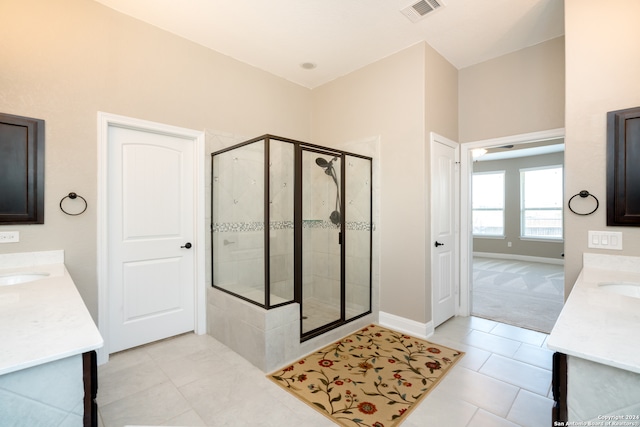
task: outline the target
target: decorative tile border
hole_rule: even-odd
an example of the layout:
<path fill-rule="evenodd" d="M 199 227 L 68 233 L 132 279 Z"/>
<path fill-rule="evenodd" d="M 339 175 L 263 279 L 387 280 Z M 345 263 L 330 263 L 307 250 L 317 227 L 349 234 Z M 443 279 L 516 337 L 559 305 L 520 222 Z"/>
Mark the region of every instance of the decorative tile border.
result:
<path fill-rule="evenodd" d="M 337 229 L 340 227 L 336 225 L 329 221 L 323 220 L 303 220 L 303 228 L 308 229 Z"/>
<path fill-rule="evenodd" d="M 272 221 L 270 224 L 270 230 L 294 229 L 294 222 L 292 221 Z"/>
<path fill-rule="evenodd" d="M 216 223 L 212 224 L 212 232 L 253 232 L 264 231 L 264 222 L 227 222 L 223 223 Z M 329 221 L 323 220 L 303 220 L 303 228 L 308 229 L 338 229 L 338 226 Z M 346 230 L 363 231 L 371 231 L 371 222 L 346 221 Z M 274 230 L 293 229 L 294 225 L 293 221 L 274 221 L 270 223 L 269 229 Z"/>
<path fill-rule="evenodd" d="M 322 220 L 303 220 L 303 228 L 311 228 L 334 229 L 338 229 L 339 227 L 330 221 Z M 345 225 L 347 230 L 360 231 L 371 231 L 371 223 L 362 221 L 346 221 Z"/>
<path fill-rule="evenodd" d="M 211 230 L 214 232 L 239 232 L 264 231 L 264 222 L 227 222 L 223 223 L 213 223 Z"/>
<path fill-rule="evenodd" d="M 360 221 L 347 221 L 346 224 L 346 229 L 348 230 L 361 231 L 371 231 L 372 229 L 372 223 L 368 222 Z"/>

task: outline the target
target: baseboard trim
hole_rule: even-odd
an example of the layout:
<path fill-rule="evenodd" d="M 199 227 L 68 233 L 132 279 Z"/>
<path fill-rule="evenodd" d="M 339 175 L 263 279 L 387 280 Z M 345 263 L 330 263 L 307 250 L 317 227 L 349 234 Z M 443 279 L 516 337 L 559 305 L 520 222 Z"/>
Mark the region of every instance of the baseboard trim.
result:
<path fill-rule="evenodd" d="M 433 322 L 431 321 L 424 323 L 419 322 L 381 311 L 379 313 L 379 323 L 384 326 L 421 338 L 429 338 L 434 332 Z"/>
<path fill-rule="evenodd" d="M 525 255 L 511 254 L 492 253 L 480 252 L 473 252 L 473 256 L 488 258 L 501 259 L 505 259 L 523 261 L 544 263 L 560 265 L 564 265 L 564 259 L 550 258 L 530 256 Z"/>

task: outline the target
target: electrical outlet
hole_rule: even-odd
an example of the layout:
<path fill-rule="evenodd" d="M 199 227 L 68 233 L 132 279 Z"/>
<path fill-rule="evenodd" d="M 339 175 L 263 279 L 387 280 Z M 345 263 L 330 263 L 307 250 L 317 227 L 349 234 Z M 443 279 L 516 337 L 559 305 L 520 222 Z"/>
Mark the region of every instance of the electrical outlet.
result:
<path fill-rule="evenodd" d="M 0 232 L 0 243 L 6 243 L 19 242 L 19 232 L 17 231 L 7 231 L 5 232 Z"/>

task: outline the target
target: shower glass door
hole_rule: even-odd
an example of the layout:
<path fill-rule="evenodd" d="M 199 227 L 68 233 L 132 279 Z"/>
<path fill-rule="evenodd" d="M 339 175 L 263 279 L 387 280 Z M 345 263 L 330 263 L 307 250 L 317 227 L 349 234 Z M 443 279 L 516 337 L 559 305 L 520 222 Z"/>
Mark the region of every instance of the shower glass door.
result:
<path fill-rule="evenodd" d="M 348 321 L 371 311 L 371 289 L 372 231 L 372 168 L 370 159 L 347 155 L 345 155 L 345 191 L 344 195 L 345 203 L 345 236 L 344 240 L 345 262 L 345 316 Z"/>
<path fill-rule="evenodd" d="M 302 154 L 302 273 L 301 306 L 302 312 L 301 331 L 303 336 L 344 320 L 342 257 L 342 228 L 343 224 L 341 192 L 342 174 L 342 162 L 340 154 L 303 148 Z"/>

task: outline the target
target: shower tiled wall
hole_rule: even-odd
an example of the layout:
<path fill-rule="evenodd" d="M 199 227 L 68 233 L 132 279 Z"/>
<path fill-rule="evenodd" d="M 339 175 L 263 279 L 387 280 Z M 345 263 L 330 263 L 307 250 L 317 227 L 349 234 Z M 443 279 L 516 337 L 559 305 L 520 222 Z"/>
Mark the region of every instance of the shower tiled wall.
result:
<path fill-rule="evenodd" d="M 328 343 L 368 323 L 377 321 L 379 277 L 379 242 L 374 227 L 373 234 L 373 283 L 372 314 L 304 342 L 300 342 L 300 308 L 297 303 L 270 310 L 265 310 L 212 288 L 211 268 L 207 268 L 208 303 L 207 308 L 208 332 L 263 369 L 270 370 Z M 237 168 L 233 175 L 233 155 L 226 173 L 232 177 L 232 181 L 243 180 L 248 187 L 247 192 L 232 198 L 228 189 L 226 197 L 241 219 L 233 216 L 234 210 L 215 212 L 214 221 L 218 231 L 213 248 L 221 262 L 216 265 L 216 275 L 238 288 L 243 287 L 248 294 L 263 298 L 264 266 L 264 201 L 261 193 L 256 197 L 257 189 L 263 190 L 263 157 L 256 149 L 243 155 L 254 167 L 245 174 L 246 168 Z M 277 145 L 271 139 L 270 218 L 269 232 L 272 302 L 279 295 L 287 299 L 292 299 L 293 278 L 293 165 L 286 150 L 292 144 L 284 143 Z M 374 194 L 379 194 L 379 180 L 374 168 L 374 182 L 347 180 L 345 195 L 347 207 L 346 227 L 348 231 L 346 244 L 347 316 L 351 307 L 357 312 L 369 305 L 368 274 L 369 241 L 372 226 L 367 208 L 355 209 L 369 191 L 368 186 L 372 186 Z M 317 166 L 312 166 L 316 169 L 318 184 L 326 189 L 325 205 L 317 201 L 317 211 L 302 226 L 316 234 L 336 227 L 328 220 L 335 200 L 330 188 L 335 188 L 332 179 Z M 206 131 L 207 154 L 247 141 L 246 137 L 214 131 Z M 378 137 L 344 145 L 339 148 L 377 158 L 379 143 Z M 314 260 L 319 253 L 333 254 L 325 242 L 324 248 L 310 247 L 306 257 L 315 263 L 305 269 L 316 268 L 329 270 L 328 261 Z M 367 171 L 359 170 L 365 166 L 357 162 L 346 166 L 350 174 L 367 175 Z M 207 233 L 207 261 L 212 259 L 210 234 Z M 380 217 L 377 203 L 373 209 L 373 221 Z M 211 210 L 206 208 L 206 223 L 212 223 Z M 207 187 L 207 206 L 211 206 L 211 187 Z M 326 298 L 339 302 L 338 295 L 327 293 Z M 210 161 L 206 161 L 206 176 L 210 177 Z M 326 279 L 339 280 L 336 276 L 327 275 Z M 340 271 L 334 264 L 330 270 Z M 207 186 L 215 185 L 208 178 Z M 247 348 L 246 342 L 254 343 Z"/>
<path fill-rule="evenodd" d="M 380 237 L 377 231 L 381 223 L 380 210 L 381 191 L 379 170 L 380 148 L 380 137 L 375 136 L 347 142 L 336 146 L 339 149 L 367 156 L 375 159 L 368 165 L 356 159 L 351 168 L 357 168 L 348 173 L 355 176 L 364 176 L 369 172 L 361 168 L 372 168 L 371 180 L 358 183 L 352 180 L 347 182 L 345 201 L 347 208 L 346 227 L 364 231 L 356 233 L 352 232 L 347 235 L 346 255 L 348 260 L 346 274 L 347 290 L 346 302 L 348 310 L 356 308 L 363 304 L 368 305 L 368 292 L 363 291 L 357 287 L 369 287 L 361 278 L 369 276 L 361 270 L 369 268 L 366 262 L 360 262 L 369 251 L 369 238 L 371 238 L 371 309 L 377 322 L 378 318 L 379 306 L 380 271 Z M 366 204 L 361 200 L 369 190 L 362 191 L 367 186 L 371 186 L 373 197 L 371 208 L 371 220 L 362 220 L 368 217 L 362 207 Z M 348 262 L 351 257 L 358 259 L 356 263 L 353 259 Z M 350 167 L 348 159 L 346 168 Z M 358 207 L 355 211 L 354 206 Z"/>
<path fill-rule="evenodd" d="M 213 205 L 213 231 L 219 233 L 214 243 L 215 259 L 215 284 L 264 304 L 264 140 L 215 156 L 213 183 L 215 198 Z M 305 186 L 302 193 L 315 195 L 303 198 L 304 232 L 303 246 L 305 298 L 314 298 L 328 304 L 340 305 L 340 246 L 336 244 L 339 227 L 329 221 L 329 216 L 336 207 L 336 186 L 323 169 L 312 164 L 316 156 L 312 152 L 310 166 L 303 168 Z M 270 216 L 269 234 L 271 291 L 275 302 L 293 299 L 293 208 L 294 194 L 293 145 L 271 139 L 269 168 L 270 178 L 269 202 Z M 346 167 L 347 175 L 345 196 L 347 229 L 346 243 L 347 251 L 347 303 L 357 311 L 369 305 L 369 253 L 371 166 L 368 160 L 348 156 Z M 340 170 L 339 159 L 334 164 L 335 170 Z"/>
<path fill-rule="evenodd" d="M 269 158 L 269 181 L 270 185 L 269 192 L 270 225 L 269 234 L 270 256 L 270 271 L 271 291 L 273 295 L 286 301 L 294 300 L 294 179 L 294 148 L 292 144 L 271 139 Z"/>
<path fill-rule="evenodd" d="M 216 277 L 216 284 L 232 287 L 232 291 L 259 302 L 264 302 L 264 154 L 264 142 L 225 153 L 224 164 L 216 165 L 214 182 L 207 180 L 208 185 L 218 186 L 213 206 L 213 218 L 207 208 L 208 221 L 216 231 L 213 243 L 207 245 L 207 260 L 212 260 L 212 249 L 216 254 L 216 263 L 213 270 Z M 379 186 L 369 173 L 371 164 L 368 160 L 347 156 L 345 162 L 348 177 L 344 196 L 346 207 L 346 294 L 347 318 L 364 313 L 369 309 L 369 263 L 371 228 L 369 192 L 379 192 Z M 335 206 L 336 187 L 331 177 L 326 174 L 324 169 L 313 164 L 303 169 L 314 175 L 308 184 L 315 186 L 320 195 L 308 201 L 310 215 L 304 215 L 303 228 L 311 234 L 304 239 L 305 279 L 314 285 L 306 290 L 305 297 L 311 297 L 340 306 L 339 250 L 336 226 L 328 219 Z M 293 300 L 293 197 L 294 183 L 293 160 L 293 144 L 270 139 L 270 187 L 268 204 L 270 211 L 269 237 L 270 253 L 271 304 Z M 217 338 L 233 335 L 230 327 L 244 322 L 244 314 L 224 310 L 219 291 L 212 288 L 211 265 L 207 270 L 208 299 L 208 331 Z M 235 145 L 248 139 L 236 135 L 207 131 L 206 146 L 209 153 Z M 372 315 L 362 319 L 377 320 L 379 278 L 377 234 L 373 231 L 373 282 Z M 373 157 L 377 156 L 378 139 L 374 138 L 341 148 Z M 264 312 L 266 325 L 271 323 L 269 316 L 279 317 L 274 309 Z M 211 186 L 207 192 L 207 206 L 211 206 Z M 267 340 L 265 346 L 267 354 L 273 346 Z M 378 215 L 378 207 L 373 207 L 374 222 Z M 294 323 L 299 322 L 299 307 L 296 303 L 298 319 L 289 319 Z M 233 317 L 222 323 L 222 317 L 228 315 Z M 207 233 L 206 239 L 211 243 L 211 235 Z M 340 167 L 338 159 L 333 165 Z M 333 228 L 336 233 L 326 233 Z M 254 306 L 259 312 L 264 309 Z M 210 169 L 211 161 L 205 166 Z"/>
<path fill-rule="evenodd" d="M 346 156 L 346 172 L 349 179 L 345 183 L 346 226 L 347 230 L 345 246 L 346 252 L 345 272 L 346 290 L 346 305 L 347 313 L 351 312 L 357 315 L 369 308 L 371 271 L 370 270 L 371 258 L 372 183 L 371 162 L 367 160 L 350 156 Z"/>
<path fill-rule="evenodd" d="M 214 159 L 212 180 L 214 199 L 212 205 L 213 224 L 211 230 L 215 232 L 214 247 L 214 283 L 218 286 L 249 297 L 264 304 L 264 140 L 217 155 Z"/>

